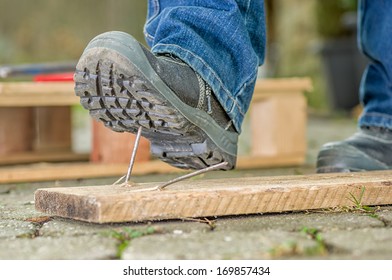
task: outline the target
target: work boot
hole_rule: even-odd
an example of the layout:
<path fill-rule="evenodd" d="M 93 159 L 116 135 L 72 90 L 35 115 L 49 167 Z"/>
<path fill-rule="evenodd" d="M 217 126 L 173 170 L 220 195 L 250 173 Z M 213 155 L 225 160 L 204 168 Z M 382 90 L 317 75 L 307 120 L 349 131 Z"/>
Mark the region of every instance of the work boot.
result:
<path fill-rule="evenodd" d="M 325 144 L 321 149 L 318 156 L 317 165 L 317 173 L 343 172 L 349 172 L 392 169 L 392 131 L 386 128 L 374 127 L 367 127 L 360 127 L 360 131 L 344 141 L 329 143 Z"/>
<path fill-rule="evenodd" d="M 226 161 L 228 165 L 222 169 L 231 169 L 235 166 L 237 150 L 238 135 L 229 117 L 214 95 L 209 85 L 183 61 L 170 54 L 155 55 L 148 50 L 128 34 L 121 32 L 107 32 L 96 37 L 90 42 L 84 51 L 77 65 L 74 78 L 76 95 L 80 96 L 81 103 L 85 109 L 89 110 L 91 116 L 105 124 L 105 126 L 117 132 L 127 132 L 136 133 L 139 127 L 143 126 L 142 135 L 151 141 L 151 151 L 153 155 L 174 166 L 187 169 L 200 169 Z"/>

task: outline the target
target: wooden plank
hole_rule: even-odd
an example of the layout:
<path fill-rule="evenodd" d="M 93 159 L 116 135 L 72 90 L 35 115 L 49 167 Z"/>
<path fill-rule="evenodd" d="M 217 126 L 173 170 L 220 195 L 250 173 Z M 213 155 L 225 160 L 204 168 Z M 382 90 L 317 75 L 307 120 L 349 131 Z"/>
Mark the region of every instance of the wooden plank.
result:
<path fill-rule="evenodd" d="M 14 82 L 2 82 L 0 85 L 0 95 L 13 94 L 59 94 L 63 93 L 64 94 L 70 94 L 70 93 L 74 94 L 74 83 L 72 82 Z"/>
<path fill-rule="evenodd" d="M 92 126 L 92 147 L 90 160 L 95 163 L 116 164 L 125 164 L 129 163 L 130 158 L 136 137 L 136 135 L 131 133 L 119 133 L 105 127 L 102 122 L 99 122 L 93 119 Z M 136 163 L 150 160 L 151 155 L 150 150 L 150 142 L 145 138 L 141 136 L 135 160 Z"/>
<path fill-rule="evenodd" d="M 0 108 L 0 158 L 8 155 L 14 153 L 23 152 L 31 150 L 33 145 L 31 139 L 35 138 L 34 137 L 34 131 L 33 112 L 32 108 Z"/>
<path fill-rule="evenodd" d="M 307 107 L 305 98 L 302 93 L 299 94 L 277 95 L 273 97 L 264 99 L 253 103 L 250 110 L 251 146 L 251 154 L 257 156 L 278 156 L 283 157 L 298 154 L 302 154 L 305 161 L 305 158 L 307 145 L 306 140 L 306 130 L 307 116 L 306 109 Z"/>
<path fill-rule="evenodd" d="M 302 155 L 302 163 L 305 163 L 306 147 L 306 133 L 307 111 L 307 105 L 304 92 L 312 89 L 312 83 L 310 78 L 288 78 L 286 79 L 262 79 L 257 81 L 254 92 L 250 108 L 251 150 L 251 155 L 263 157 L 281 157 L 279 158 L 291 157 L 295 155 Z"/>
<path fill-rule="evenodd" d="M 0 156 L 0 165 L 9 165 L 22 164 L 42 162 L 65 162 L 88 161 L 89 157 L 89 154 L 83 153 L 75 153 L 71 151 L 67 150 L 60 150 L 56 151 L 38 151 L 40 152 L 35 151 L 14 153 Z M 11 170 L 16 170 L 16 168 L 11 168 Z M 2 172 L 0 167 L 0 174 Z"/>
<path fill-rule="evenodd" d="M 352 206 L 351 194 L 359 199 L 363 188 L 365 188 L 362 200 L 362 205 L 381 205 L 392 204 L 392 172 L 388 171 L 378 172 L 331 174 L 320 174 L 301 176 L 287 176 L 205 180 L 195 180 L 178 183 L 162 191 L 146 191 L 146 189 L 156 186 L 156 184 L 139 184 L 133 187 L 117 186 L 100 186 L 38 189 L 35 194 L 35 208 L 47 214 L 91 222 L 100 223 L 174 219 L 197 217 L 219 216 L 306 210 L 336 207 Z"/>
<path fill-rule="evenodd" d="M 42 83 L 34 82 L 5 82 L 0 84 L 0 107 L 19 107 L 42 106 L 63 106 L 80 104 L 80 99 L 74 93 L 74 83 L 66 82 L 46 82 Z"/>
<path fill-rule="evenodd" d="M 42 83 L 34 82 L 4 82 L 0 84 L 0 107 L 45 106 L 61 106 L 79 104 L 79 97 L 75 96 L 74 91 L 74 83 L 68 82 L 46 82 Z M 312 90 L 312 84 L 310 78 L 287 78 L 285 79 L 268 79 L 258 80 L 255 87 L 255 91 L 253 101 L 282 93 L 285 94 L 292 92 L 300 92 Z"/>
<path fill-rule="evenodd" d="M 126 172 L 128 168 L 128 164 L 111 164 L 89 163 L 47 163 L 43 164 L 34 164 L 10 167 L 0 167 L 0 184 L 5 183 L 32 182 L 60 180 L 67 180 L 110 177 L 123 176 Z M 282 157 L 239 157 L 237 165 L 237 169 L 251 169 L 271 167 L 294 166 L 303 163 L 304 159 L 302 155 L 294 155 Z M 177 172 L 185 172 L 183 170 L 176 168 L 158 160 L 143 162 L 137 162 L 134 166 L 132 174 L 136 175 L 163 174 Z"/>
<path fill-rule="evenodd" d="M 251 155 L 247 156 L 240 156 L 237 160 L 237 164 L 236 169 L 246 169 L 269 168 L 280 167 L 295 166 L 302 165 L 305 161 L 305 155 L 301 153 L 297 154 L 284 155 L 262 156 L 255 156 Z"/>
<path fill-rule="evenodd" d="M 48 151 L 71 151 L 72 147 L 72 139 L 71 110 L 70 106 L 58 106 L 56 107 L 38 107 L 34 108 L 35 112 L 35 118 L 36 134 L 34 144 L 34 150 L 43 152 Z"/>
<path fill-rule="evenodd" d="M 52 163 L 54 164 L 41 163 L 21 166 L 0 168 L 0 183 L 34 182 L 44 181 L 61 180 L 83 179 L 90 178 L 98 178 L 122 176 L 127 173 L 128 164 L 105 164 L 83 163 Z M 132 174 L 137 175 L 143 175 L 157 173 L 167 173 L 179 171 L 180 170 L 160 161 L 150 161 L 148 162 L 142 162 L 135 164 Z"/>
<path fill-rule="evenodd" d="M 263 95 L 267 97 L 272 96 L 278 93 L 282 93 L 284 94 L 291 93 L 295 93 L 307 91 L 311 91 L 313 88 L 311 79 L 306 77 L 307 78 L 290 78 L 268 79 L 258 79 L 255 86 L 254 92 L 254 96 Z"/>

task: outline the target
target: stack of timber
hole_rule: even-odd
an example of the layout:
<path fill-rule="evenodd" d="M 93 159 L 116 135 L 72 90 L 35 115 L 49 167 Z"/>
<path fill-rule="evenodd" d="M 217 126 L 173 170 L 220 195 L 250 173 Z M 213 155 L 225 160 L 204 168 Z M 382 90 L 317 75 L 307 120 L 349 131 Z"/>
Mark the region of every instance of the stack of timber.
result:
<path fill-rule="evenodd" d="M 113 133 L 102 136 L 102 129 L 95 126 L 92 138 L 93 148 L 89 155 L 73 153 L 71 145 L 71 120 L 70 107 L 79 104 L 79 98 L 74 95 L 73 83 L 65 82 L 5 82 L 0 84 L 0 166 L 0 183 L 31 181 L 40 181 L 120 176 L 126 172 L 128 165 L 127 160 L 130 156 L 133 139 L 125 139 L 124 134 Z M 304 93 L 313 89 L 309 78 L 291 78 L 289 79 L 266 79 L 257 81 L 250 108 L 251 146 L 249 154 L 241 155 L 237 162 L 237 168 L 244 169 L 301 165 L 305 162 L 306 154 L 306 139 L 307 111 Z M 148 143 L 144 143 L 144 156 L 135 166 L 134 174 L 166 173 L 181 171 L 162 162 L 150 159 L 148 154 Z M 114 145 L 101 145 L 104 136 L 105 142 L 122 143 L 115 146 L 126 146 L 124 152 L 113 152 L 104 149 L 113 149 Z M 104 156 L 118 153 L 118 157 Z"/>

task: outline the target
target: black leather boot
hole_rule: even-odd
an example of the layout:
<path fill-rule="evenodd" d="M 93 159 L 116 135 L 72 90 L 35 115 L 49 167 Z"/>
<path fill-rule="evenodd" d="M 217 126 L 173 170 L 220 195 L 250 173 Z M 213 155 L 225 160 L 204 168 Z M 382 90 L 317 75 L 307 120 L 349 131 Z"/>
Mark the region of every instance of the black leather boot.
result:
<path fill-rule="evenodd" d="M 181 168 L 201 169 L 225 161 L 229 163 L 224 169 L 231 169 L 235 166 L 237 150 L 238 134 L 234 128 L 230 119 L 215 97 L 209 85 L 185 63 L 169 54 L 154 55 L 131 36 L 122 32 L 107 32 L 96 37 L 90 42 L 84 51 L 76 67 L 75 80 L 75 92 L 81 99 L 81 104 L 89 111 L 91 116 L 101 121 L 109 128 L 115 131 L 136 133 L 139 126 L 143 127 L 142 135 L 151 141 L 151 150 L 153 155 L 174 166 Z"/>

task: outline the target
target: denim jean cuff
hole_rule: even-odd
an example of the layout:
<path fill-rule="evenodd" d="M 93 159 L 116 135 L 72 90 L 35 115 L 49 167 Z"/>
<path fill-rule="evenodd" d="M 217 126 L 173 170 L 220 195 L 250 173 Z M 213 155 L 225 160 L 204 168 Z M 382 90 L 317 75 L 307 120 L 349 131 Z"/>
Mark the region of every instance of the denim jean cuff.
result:
<path fill-rule="evenodd" d="M 387 128 L 392 130 L 392 116 L 390 115 L 379 113 L 365 113 L 360 117 L 359 122 L 359 126 L 371 126 Z"/>

